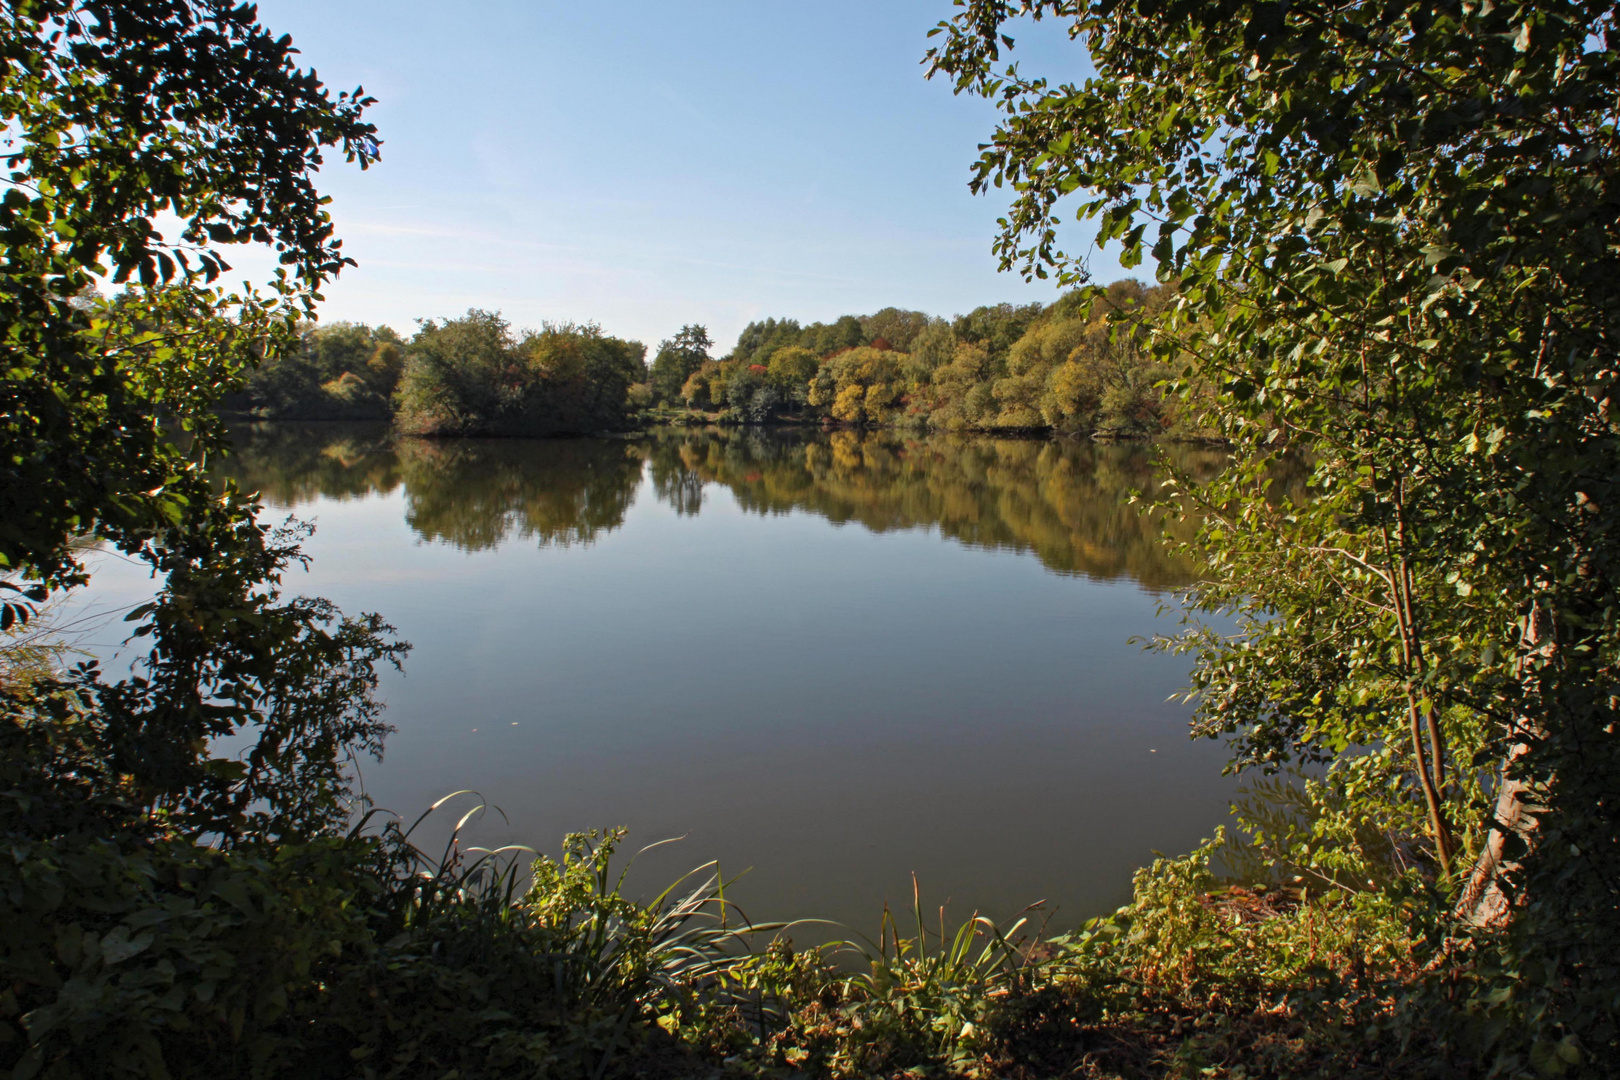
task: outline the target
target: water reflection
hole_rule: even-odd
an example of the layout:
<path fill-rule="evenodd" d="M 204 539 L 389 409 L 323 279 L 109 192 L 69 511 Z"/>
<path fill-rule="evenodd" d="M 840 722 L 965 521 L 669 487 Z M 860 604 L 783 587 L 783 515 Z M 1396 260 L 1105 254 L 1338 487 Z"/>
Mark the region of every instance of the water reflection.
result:
<path fill-rule="evenodd" d="M 1162 525 L 1127 503 L 1129 493 L 1158 488 L 1153 449 L 1139 444 L 1106 445 L 1074 440 L 1029 440 L 937 436 L 911 437 L 842 431 L 800 436 L 756 432 L 668 435 L 651 443 L 651 472 L 656 493 L 682 513 L 698 513 L 704 481 L 725 485 L 743 508 L 762 513 L 809 511 L 838 524 L 854 522 L 874 532 L 931 527 L 970 547 L 1034 553 L 1049 570 L 1106 580 L 1127 577 L 1156 590 L 1188 583 L 1192 566 L 1170 552 L 1162 542 Z M 1219 465 L 1219 455 L 1203 448 L 1167 447 L 1175 467 L 1198 476 L 1208 476 Z"/>
<path fill-rule="evenodd" d="M 468 551 L 491 549 L 511 539 L 534 540 L 545 546 L 586 543 L 622 525 L 642 476 L 642 458 L 635 448 L 609 441 L 575 439 L 515 442 L 503 440 L 436 440 L 402 439 L 396 447 L 407 497 L 406 523 L 424 540 L 441 541 Z"/>
<path fill-rule="evenodd" d="M 623 440 L 395 441 L 384 428 L 329 425 L 243 429 L 223 474 L 318 523 L 308 572 L 290 584 L 350 611 L 382 611 L 416 647 L 406 673 L 384 675 L 392 736 L 386 760 L 365 775 L 377 804 L 411 816 L 447 792 L 473 788 L 498 808 L 470 842 L 545 844 L 567 830 L 624 823 L 643 841 L 688 835 L 688 844 L 651 853 L 638 866 L 649 888 L 710 857 L 733 872 L 754 867 L 740 898 L 758 918 L 833 917 L 872 934 L 884 901 L 909 902 L 912 870 L 939 900 L 1002 917 L 1043 896 L 1061 906 L 1063 926 L 1124 901 L 1133 871 L 1159 851 L 1185 851 L 1223 817 L 1230 793 L 1219 745 L 1185 740 L 1185 709 L 1166 700 L 1187 674 L 1176 658 L 1144 653 L 1130 638 L 1161 630 L 1154 591 L 1184 584 L 1191 576 L 1125 496 L 1156 484 L 1151 448 L 1079 442 L 786 431 L 661 431 Z M 1197 448 L 1169 448 L 1180 469 L 1207 471 L 1218 457 Z"/>
<path fill-rule="evenodd" d="M 238 428 L 232 432 L 235 453 L 225 469 L 243 490 L 259 491 L 272 506 L 291 507 L 322 497 L 340 500 L 393 491 L 400 482 L 399 461 L 387 424 L 257 424 Z"/>
<path fill-rule="evenodd" d="M 632 440 L 391 440 L 385 428 L 345 425 L 262 425 L 239 431 L 234 472 L 242 486 L 259 490 L 272 504 L 293 506 L 319 496 L 339 499 L 404 487 L 407 523 L 422 538 L 470 551 L 486 550 L 517 538 L 551 546 L 585 543 L 622 525 L 645 474 L 655 497 L 686 517 L 702 513 L 706 485 L 723 485 L 745 511 L 762 514 L 809 512 L 837 524 L 854 523 L 874 532 L 928 528 L 970 547 L 1035 554 L 1049 570 L 1101 580 L 1128 578 L 1154 590 L 1172 589 L 1191 580 L 1192 566 L 1164 545 L 1161 521 L 1142 515 L 1127 496 L 1158 488 L 1153 449 L 1139 444 L 1111 445 L 1072 440 L 1026 440 L 880 433 L 735 430 L 665 431 Z M 1205 477 L 1219 467 L 1219 453 L 1199 447 L 1165 447 L 1175 469 Z"/>

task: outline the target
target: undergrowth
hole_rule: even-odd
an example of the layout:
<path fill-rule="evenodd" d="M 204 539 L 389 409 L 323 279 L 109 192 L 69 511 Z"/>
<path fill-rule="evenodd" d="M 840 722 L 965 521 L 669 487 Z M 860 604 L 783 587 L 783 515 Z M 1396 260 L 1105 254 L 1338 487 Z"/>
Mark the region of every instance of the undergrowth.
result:
<path fill-rule="evenodd" d="M 1415 958 L 1424 954 L 1429 904 L 1425 892 L 1311 895 L 1297 886 L 1223 886 L 1209 867 L 1223 837 L 1182 859 L 1160 859 L 1137 875 L 1132 904 L 1070 933 L 1042 939 L 1021 920 L 1003 930 L 977 916 L 950 933 L 924 925 L 919 901 L 913 907 L 915 938 L 898 938 L 886 913 L 887 942 L 862 948 L 855 974 L 841 973 L 818 953 L 792 953 L 777 942 L 757 976 L 791 1004 L 777 1030 L 733 1050 L 732 1069 L 764 1076 L 944 1076 L 1025 1078 L 1430 1076 L 1469 1075 L 1476 1071 L 1463 1053 L 1437 1036 L 1432 1014 L 1438 990 Z M 713 1040 L 712 1033 L 693 1029 L 692 1038 Z"/>
<path fill-rule="evenodd" d="M 749 924 L 727 898 L 725 881 L 706 866 L 642 905 L 629 900 L 609 863 L 623 834 L 569 836 L 557 861 L 518 850 L 461 852 L 454 841 L 437 862 L 410 848 L 415 866 L 393 878 L 390 938 L 307 999 L 321 1019 L 307 1025 L 300 1074 L 377 1076 L 607 1076 L 1131 1078 L 1443 1077 L 1604 1073 L 1573 1045 L 1557 1046 L 1522 1068 L 1491 1068 L 1490 1043 L 1456 1004 L 1467 996 L 1472 943 L 1449 932 L 1434 891 L 1416 874 L 1378 891 L 1311 890 L 1298 883 L 1224 884 L 1211 867 L 1227 843 L 1223 835 L 1182 859 L 1161 858 L 1137 874 L 1132 903 L 1073 932 L 1045 937 L 1030 911 L 1001 926 L 977 914 L 953 926 L 942 908 L 927 916 L 919 888 L 907 913 L 883 912 L 878 937 L 797 949 L 792 926 Z M 323 1071 L 346 1059 L 354 1070 Z"/>

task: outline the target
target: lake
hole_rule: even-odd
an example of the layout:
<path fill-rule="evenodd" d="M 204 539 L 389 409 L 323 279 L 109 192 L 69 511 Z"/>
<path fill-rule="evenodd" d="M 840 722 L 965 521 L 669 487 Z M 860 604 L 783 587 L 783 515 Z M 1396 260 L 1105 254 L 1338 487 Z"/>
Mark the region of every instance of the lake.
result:
<path fill-rule="evenodd" d="M 909 904 L 915 871 L 926 906 L 1001 918 L 1042 899 L 1062 927 L 1126 901 L 1132 872 L 1159 852 L 1181 853 L 1212 833 L 1232 796 L 1221 745 L 1188 740 L 1186 707 L 1165 699 L 1185 683 L 1187 661 L 1148 652 L 1130 639 L 1176 627 L 1156 612 L 1192 574 L 1126 498 L 1156 485 L 1150 448 L 1058 441 L 851 433 L 669 430 L 631 439 L 391 441 L 384 430 L 342 425 L 267 425 L 242 430 L 228 474 L 263 496 L 270 513 L 313 521 L 310 571 L 289 575 L 288 590 L 330 597 L 348 612 L 380 611 L 414 647 L 403 674 L 383 679 L 393 734 L 383 763 L 366 763 L 363 785 L 379 805 L 412 817 L 438 796 L 469 787 L 495 808 L 469 830 L 478 844 L 527 843 L 554 854 L 564 831 L 627 825 L 632 845 L 684 836 L 638 863 L 638 889 L 713 858 L 728 875 L 749 870 L 733 894 L 752 919 L 826 917 L 874 933 L 884 902 Z M 1210 451 L 1170 447 L 1176 466 L 1198 472 L 1215 467 Z"/>

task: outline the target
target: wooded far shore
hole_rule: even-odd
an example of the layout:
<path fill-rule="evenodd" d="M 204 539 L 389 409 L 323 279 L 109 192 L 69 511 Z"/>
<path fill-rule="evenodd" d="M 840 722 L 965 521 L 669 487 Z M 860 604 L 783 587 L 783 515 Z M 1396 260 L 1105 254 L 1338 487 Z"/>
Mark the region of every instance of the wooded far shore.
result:
<path fill-rule="evenodd" d="M 1174 299 L 1174 287 L 1126 279 L 1091 299 L 1075 291 L 1050 304 L 988 304 L 951 320 L 889 306 L 866 316 L 845 315 L 830 323 L 773 318 L 748 324 L 731 351 L 717 358 L 706 327 L 690 324 L 660 344 L 649 364 L 644 344 L 612 336 L 594 324 L 546 323 L 537 331 L 516 332 L 499 314 L 474 308 L 459 318 L 423 321 L 408 340 L 390 328 L 343 322 L 306 327 L 300 347 L 247 373 L 242 388 L 226 400 L 227 410 L 258 419 L 387 420 L 404 434 L 544 436 L 611 432 L 669 423 L 771 424 L 801 423 L 962 431 L 1092 434 L 1110 437 L 1201 438 L 1188 402 L 1163 386 L 1175 373 L 1149 349 L 1153 321 Z"/>

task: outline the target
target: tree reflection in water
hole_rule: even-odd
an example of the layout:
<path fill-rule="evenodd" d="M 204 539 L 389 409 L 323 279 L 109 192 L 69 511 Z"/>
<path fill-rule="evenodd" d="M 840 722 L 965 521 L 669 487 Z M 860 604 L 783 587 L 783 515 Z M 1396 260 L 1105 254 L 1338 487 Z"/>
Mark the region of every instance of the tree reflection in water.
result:
<path fill-rule="evenodd" d="M 392 491 L 400 482 L 398 462 L 387 423 L 326 423 L 320 424 L 258 423 L 234 428 L 231 433 L 235 452 L 223 469 L 244 491 L 258 491 L 270 507 L 289 508 L 322 497 L 343 500 Z"/>
<path fill-rule="evenodd" d="M 622 524 L 646 473 L 654 496 L 683 516 L 701 513 L 708 485 L 724 487 L 745 511 L 763 514 L 804 512 L 878 532 L 928 528 L 968 546 L 1033 553 L 1052 571 L 1103 579 L 1129 578 L 1153 590 L 1173 589 L 1190 581 L 1194 567 L 1163 544 L 1161 523 L 1128 504 L 1130 492 L 1153 493 L 1160 481 L 1151 447 L 1138 444 L 841 431 L 747 430 L 658 431 L 638 439 L 462 440 L 390 439 L 385 428 L 331 425 L 260 425 L 240 430 L 230 473 L 273 505 L 291 507 L 320 495 L 343 498 L 404 488 L 407 522 L 421 537 L 476 552 L 517 538 L 561 545 L 587 543 Z M 1222 461 L 1220 452 L 1193 446 L 1163 447 L 1176 470 L 1198 477 L 1211 474 Z"/>
<path fill-rule="evenodd" d="M 723 484 L 745 510 L 762 513 L 811 512 L 839 524 L 853 522 L 876 532 L 929 527 L 968 546 L 1033 553 L 1052 571 L 1104 579 L 1128 577 L 1152 589 L 1171 589 L 1190 581 L 1194 568 L 1164 545 L 1162 523 L 1128 504 L 1130 492 L 1154 493 L 1162 479 L 1154 467 L 1154 448 L 1141 444 L 1100 444 L 1085 440 L 1045 440 L 933 435 L 907 437 L 879 431 L 793 434 L 724 431 L 664 435 L 650 442 L 654 490 L 681 513 L 697 513 L 702 483 Z M 1205 478 L 1220 465 L 1221 454 L 1205 448 L 1175 445 L 1164 448 L 1176 469 Z M 1192 528 L 1178 524 L 1175 535 L 1189 536 Z"/>
<path fill-rule="evenodd" d="M 619 441 L 586 439 L 526 440 L 465 439 L 431 440 L 406 438 L 396 444 L 407 497 L 406 521 L 423 539 L 445 542 L 468 551 L 492 548 L 511 539 L 536 540 L 545 547 L 586 543 L 622 525 L 642 477 L 642 454 L 638 448 Z"/>

